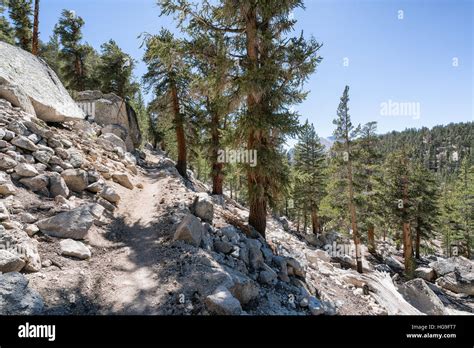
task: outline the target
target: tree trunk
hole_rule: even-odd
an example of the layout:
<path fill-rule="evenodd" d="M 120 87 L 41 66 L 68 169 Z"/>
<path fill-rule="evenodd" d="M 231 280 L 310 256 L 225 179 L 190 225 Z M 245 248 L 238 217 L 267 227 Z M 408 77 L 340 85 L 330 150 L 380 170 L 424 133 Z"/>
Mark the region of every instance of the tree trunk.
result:
<path fill-rule="evenodd" d="M 349 206 L 351 217 L 351 224 L 353 236 L 353 240 L 355 245 L 357 269 L 358 272 L 361 273 L 363 272 L 362 265 L 362 260 L 360 246 L 360 240 L 358 232 L 355 207 L 353 200 L 354 193 L 353 188 L 352 165 L 350 157 L 347 163 L 349 194 Z M 347 144 L 347 152 L 350 153 Z M 348 140 L 348 135 L 347 138 Z"/>
<path fill-rule="evenodd" d="M 375 236 L 374 230 L 374 226 L 370 226 L 368 229 L 368 249 L 370 253 L 374 254 L 376 253 Z"/>
<path fill-rule="evenodd" d="M 303 229 L 305 236 L 307 232 L 307 213 L 305 208 L 304 213 L 304 227 Z"/>
<path fill-rule="evenodd" d="M 179 102 L 176 85 L 172 85 L 171 90 L 173 108 L 175 124 L 175 129 L 177 141 L 178 151 L 178 158 L 177 162 L 176 167 L 178 171 L 183 178 L 187 178 L 187 157 L 186 142 L 183 121 L 183 116 L 180 112 Z"/>
<path fill-rule="evenodd" d="M 420 259 L 420 250 L 421 234 L 421 230 L 419 226 L 417 226 L 416 229 L 416 233 L 415 250 L 415 255 L 416 259 Z"/>
<path fill-rule="evenodd" d="M 405 272 L 408 277 L 411 278 L 413 277 L 414 269 L 413 252 L 413 248 L 411 234 L 411 227 L 409 221 L 403 221 L 403 240 Z M 408 178 L 405 176 L 403 179 L 403 209 L 405 212 L 408 202 Z"/>
<path fill-rule="evenodd" d="M 266 221 L 266 217 L 267 213 L 266 208 L 266 201 L 263 199 L 255 199 L 250 202 L 249 224 L 255 228 L 262 236 L 265 239 Z"/>
<path fill-rule="evenodd" d="M 318 214 L 317 210 L 314 206 L 311 212 L 312 231 L 314 235 L 315 234 L 316 235 L 320 233 L 320 226 Z"/>
<path fill-rule="evenodd" d="M 297 234 L 301 233 L 300 232 L 300 212 L 298 208 L 296 215 L 297 223 Z"/>
<path fill-rule="evenodd" d="M 250 201 L 249 224 L 253 226 L 262 236 L 265 236 L 266 224 L 266 218 L 267 202 L 265 196 L 265 186 L 259 169 L 260 163 L 258 163 L 256 168 L 247 167 L 247 178 Z M 258 48 L 257 25 L 257 15 L 256 10 L 253 4 L 249 4 L 246 10 L 246 43 L 247 57 L 250 69 L 255 72 L 258 67 Z M 261 99 L 257 96 L 258 92 L 255 88 L 247 94 L 247 110 L 251 117 L 257 117 L 257 109 Z M 261 141 L 261 136 L 256 129 L 251 128 L 249 131 L 248 142 L 248 150 L 256 149 Z"/>
<path fill-rule="evenodd" d="M 211 128 L 212 156 L 212 179 L 213 183 L 212 194 L 218 195 L 222 195 L 223 191 L 223 182 L 224 178 L 223 169 L 223 163 L 218 163 L 218 152 L 220 147 L 219 126 L 219 116 L 216 112 L 212 116 Z"/>
<path fill-rule="evenodd" d="M 39 46 L 39 4 L 40 0 L 35 0 L 34 17 L 33 35 L 32 38 L 32 54 L 37 56 L 39 52 L 38 48 Z"/>
<path fill-rule="evenodd" d="M 83 81 L 83 73 L 82 62 L 81 58 L 77 53 L 76 55 L 74 64 L 75 66 L 75 71 L 77 82 L 77 88 L 81 91 L 83 91 L 85 88 Z"/>
<path fill-rule="evenodd" d="M 414 268 L 413 253 L 413 249 L 411 235 L 411 227 L 409 222 L 404 222 L 403 225 L 403 238 L 404 250 L 405 270 L 406 274 L 409 278 L 413 278 Z"/>

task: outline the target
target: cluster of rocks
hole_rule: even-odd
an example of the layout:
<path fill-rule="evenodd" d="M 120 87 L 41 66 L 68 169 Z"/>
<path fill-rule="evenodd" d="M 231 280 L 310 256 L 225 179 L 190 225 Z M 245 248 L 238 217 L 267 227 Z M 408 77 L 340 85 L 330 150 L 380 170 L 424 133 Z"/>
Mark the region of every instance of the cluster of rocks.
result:
<path fill-rule="evenodd" d="M 220 315 L 235 315 L 245 313 L 245 309 L 253 302 L 263 298 L 278 297 L 273 300 L 287 307 L 288 313 L 310 313 L 314 315 L 327 314 L 334 314 L 329 303 L 318 300 L 305 284 L 306 271 L 302 265 L 294 258 L 288 256 L 276 255 L 267 242 L 261 237 L 253 238 L 245 234 L 238 228 L 230 224 L 225 224 L 218 227 L 213 225 L 215 206 L 221 206 L 216 197 L 212 197 L 205 193 L 197 193 L 187 213 L 177 226 L 174 235 L 174 240 L 205 251 L 211 254 L 213 259 L 225 268 L 227 276 L 221 283 L 217 282 L 212 286 L 216 288 L 206 296 L 204 302 L 209 313 Z"/>
<path fill-rule="evenodd" d="M 0 273 L 37 272 L 42 268 L 42 263 L 38 250 L 38 234 L 67 239 L 60 242 L 61 255 L 81 259 L 91 258 L 91 250 L 78 240 L 84 239 L 92 225 L 101 223 L 105 211 L 113 212 L 121 197 L 110 183 L 114 182 L 130 190 L 135 188 L 132 177 L 137 171 L 135 155 L 127 152 L 124 142 L 114 134 L 103 132 L 99 126 L 83 121 L 66 122 L 61 128 L 51 127 L 41 120 L 27 113 L 18 107 L 13 107 L 10 102 L 0 98 L 0 195 L 2 199 L 0 203 Z"/>
<path fill-rule="evenodd" d="M 74 94 L 74 98 L 78 104 L 86 112 L 88 120 L 94 122 L 103 127 L 103 133 L 111 133 L 117 136 L 123 140 L 128 151 L 132 151 L 140 146 L 142 138 L 138 123 L 137 115 L 131 106 L 124 100 L 113 93 L 105 94 L 99 91 L 82 91 Z"/>
<path fill-rule="evenodd" d="M 415 270 L 415 276 L 424 280 L 435 284 L 445 289 L 457 294 L 464 294 L 472 296 L 474 295 L 474 263 L 470 260 L 462 256 L 457 256 L 446 259 L 440 257 L 432 256 L 432 258 L 437 260 L 431 262 L 426 266 L 421 266 Z"/>

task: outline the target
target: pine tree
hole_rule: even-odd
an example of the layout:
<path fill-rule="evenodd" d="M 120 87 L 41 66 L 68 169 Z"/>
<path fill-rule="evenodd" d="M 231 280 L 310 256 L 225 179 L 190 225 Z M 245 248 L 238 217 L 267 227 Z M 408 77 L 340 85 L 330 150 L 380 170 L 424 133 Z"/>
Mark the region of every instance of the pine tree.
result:
<path fill-rule="evenodd" d="M 150 117 L 143 97 L 143 93 L 139 87 L 135 95 L 131 100 L 130 103 L 136 113 L 139 127 L 142 135 L 142 144 L 150 140 L 150 136 L 151 130 L 149 129 L 150 125 L 150 120 L 149 122 Z"/>
<path fill-rule="evenodd" d="M 441 222 L 441 229 L 443 245 L 445 249 L 445 253 L 448 257 L 458 254 L 463 254 L 470 259 L 472 252 L 472 247 L 473 243 L 472 232 L 474 228 L 474 166 L 469 164 L 469 161 L 466 157 L 462 162 L 458 176 L 453 183 L 445 183 L 442 194 L 440 198 Z M 453 248 L 457 247 L 457 252 Z"/>
<path fill-rule="evenodd" d="M 45 60 L 49 67 L 53 69 L 56 74 L 57 74 L 61 81 L 65 80 L 63 76 L 62 77 L 64 63 L 60 55 L 60 45 L 59 38 L 57 34 L 53 33 L 50 37 L 48 42 L 44 43 L 40 43 L 39 52 L 39 56 Z"/>
<path fill-rule="evenodd" d="M 438 203 L 439 195 L 437 187 L 437 181 L 432 172 L 425 168 L 423 164 L 418 162 L 414 165 L 413 174 L 414 185 L 413 192 L 415 197 L 414 204 L 414 216 L 413 220 L 416 234 L 415 235 L 415 256 L 418 260 L 420 257 L 420 248 L 422 239 L 428 240 L 434 237 L 435 231 L 435 226 L 438 225 Z"/>
<path fill-rule="evenodd" d="M 393 225 L 402 228 L 402 236 L 406 275 L 411 278 L 413 275 L 415 263 L 413 257 L 412 231 L 412 225 L 417 206 L 416 201 L 416 184 L 413 167 L 408 154 L 408 150 L 403 149 L 388 156 L 385 165 L 384 178 L 385 190 L 384 194 L 385 200 L 385 204 L 389 212 L 389 216 Z"/>
<path fill-rule="evenodd" d="M 3 41 L 10 44 L 14 44 L 14 36 L 13 29 L 10 25 L 9 21 L 4 17 L 3 13 L 4 13 L 7 6 L 8 2 L 7 0 L 0 0 L 0 41 Z"/>
<path fill-rule="evenodd" d="M 13 23 L 14 33 L 18 46 L 27 51 L 31 51 L 32 31 L 32 27 L 33 25 L 31 21 L 32 11 L 31 0 L 9 0 L 9 16 Z"/>
<path fill-rule="evenodd" d="M 40 0 L 35 0 L 34 13 L 33 29 L 32 44 L 32 54 L 37 55 L 38 55 L 39 51 L 39 10 Z"/>
<path fill-rule="evenodd" d="M 325 163 L 325 157 L 324 148 L 321 144 L 318 136 L 315 131 L 314 126 L 306 121 L 299 137 L 299 141 L 295 148 L 295 169 L 298 174 L 296 181 L 296 190 L 297 200 L 305 202 L 304 207 L 308 209 L 311 217 L 312 233 L 317 234 L 321 232 L 321 226 L 319 218 L 319 206 L 325 192 L 325 181 L 324 177 Z"/>
<path fill-rule="evenodd" d="M 362 273 L 362 262 L 360 246 L 360 239 L 358 231 L 356 209 L 354 199 L 354 194 L 353 169 L 352 164 L 353 146 L 354 138 L 358 132 L 358 128 L 354 128 L 350 119 L 348 103 L 349 101 L 349 86 L 346 86 L 337 111 L 337 117 L 333 122 L 336 126 L 334 133 L 336 140 L 341 143 L 344 150 L 342 154 L 345 164 L 345 169 L 347 173 L 346 177 L 348 192 L 348 205 L 351 222 L 352 233 L 356 251 L 357 272 Z"/>
<path fill-rule="evenodd" d="M 245 143 L 248 150 L 257 150 L 258 162 L 256 166 L 246 165 L 249 207 L 249 222 L 261 235 L 265 235 L 268 205 L 279 200 L 274 194 L 278 195 L 286 183 L 278 180 L 289 178 L 283 169 L 281 147 L 287 137 L 295 135 L 299 128 L 297 113 L 290 110 L 290 106 L 301 102 L 307 94 L 301 91 L 302 84 L 313 71 L 321 59 L 317 55 L 320 45 L 313 40 L 308 41 L 301 37 L 286 37 L 296 23 L 290 17 L 292 10 L 303 5 L 300 0 L 280 1 L 272 0 L 262 1 L 248 0 L 236 2 L 232 0 L 225 0 L 215 5 L 205 1 L 200 11 L 196 11 L 192 5 L 186 1 L 161 0 L 163 14 L 178 13 L 182 22 L 190 18 L 214 31 L 224 32 L 233 35 L 229 43 L 232 54 L 240 59 L 239 74 L 234 81 L 238 89 L 242 91 L 245 105 L 239 114 L 237 132 L 238 138 Z"/>
<path fill-rule="evenodd" d="M 98 78 L 101 84 L 101 91 L 105 93 L 114 93 L 122 98 L 133 99 L 138 91 L 139 87 L 137 83 L 133 81 L 133 71 L 135 66 L 135 62 L 131 56 L 123 52 L 114 40 L 111 40 L 101 46 L 101 59 L 97 70 Z"/>
<path fill-rule="evenodd" d="M 234 68 L 234 60 L 229 57 L 227 46 L 228 39 L 220 32 L 209 31 L 205 26 L 193 25 L 190 30 L 193 39 L 188 43 L 187 52 L 192 56 L 193 64 L 198 71 L 193 82 L 194 88 L 201 98 L 201 102 L 204 110 L 201 125 L 209 135 L 203 134 L 205 140 L 203 145 L 211 166 L 212 194 L 221 195 L 223 191 L 223 183 L 225 175 L 223 163 L 219 161 L 219 151 L 223 149 L 226 138 L 226 127 L 230 119 L 230 114 L 236 107 L 237 95 L 234 87 L 231 83 L 232 75 Z"/>
<path fill-rule="evenodd" d="M 91 52 L 90 48 L 82 44 L 81 45 L 82 35 L 82 28 L 84 24 L 84 20 L 73 11 L 63 10 L 60 18 L 54 32 L 58 35 L 61 46 L 60 58 L 64 60 L 63 75 L 68 88 L 77 91 L 82 91 L 86 89 L 87 81 L 86 66 L 85 68 L 87 54 Z"/>
<path fill-rule="evenodd" d="M 183 42 L 175 38 L 168 30 L 162 29 L 159 35 L 149 36 L 145 39 L 146 51 L 144 60 L 148 67 L 148 70 L 144 77 L 144 81 L 147 85 L 149 89 L 153 89 L 156 98 L 153 102 L 155 110 L 172 116 L 174 126 L 176 135 L 177 149 L 177 163 L 176 167 L 179 173 L 185 178 L 187 178 L 187 149 L 185 129 L 186 125 L 186 113 L 191 108 L 188 88 L 190 79 L 190 67 L 183 57 Z"/>
<path fill-rule="evenodd" d="M 379 148 L 380 144 L 379 138 L 376 134 L 377 126 L 377 122 L 369 122 L 362 127 L 359 133 L 359 137 L 354 145 L 355 160 L 353 161 L 354 173 L 354 200 L 358 216 L 358 223 L 361 229 L 367 232 L 368 251 L 372 253 L 376 253 L 375 236 L 375 227 L 380 224 L 380 218 L 381 212 L 380 208 L 381 204 L 380 189 L 382 185 L 382 175 L 380 166 L 382 158 Z"/>

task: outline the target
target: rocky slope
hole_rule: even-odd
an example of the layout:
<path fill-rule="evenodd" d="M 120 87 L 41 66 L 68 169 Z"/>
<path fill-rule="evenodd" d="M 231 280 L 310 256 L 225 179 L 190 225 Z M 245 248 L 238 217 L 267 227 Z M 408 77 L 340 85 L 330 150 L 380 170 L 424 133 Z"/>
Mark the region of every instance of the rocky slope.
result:
<path fill-rule="evenodd" d="M 295 235 L 286 219 L 269 218 L 267 242 L 245 224 L 248 210 L 228 198 L 209 196 L 205 185 L 193 179 L 185 181 L 177 172 L 172 161 L 159 152 L 149 149 L 128 153 L 124 141 L 96 124 L 80 120 L 52 127 L 0 98 L 0 272 L 0 314 L 249 314 L 253 315 L 388 314 L 467 314 L 473 312 L 473 278 L 472 261 L 460 257 L 449 260 L 434 256 L 417 270 L 418 278 L 405 284 L 398 274 L 403 270 L 398 253 L 389 243 L 380 243 L 382 259 L 376 259 L 365 252 L 364 265 L 367 273 L 359 275 L 352 268 L 354 263 L 350 255 L 331 255 L 321 248 L 334 243 L 346 245 L 351 242 L 332 232 L 319 238 Z"/>

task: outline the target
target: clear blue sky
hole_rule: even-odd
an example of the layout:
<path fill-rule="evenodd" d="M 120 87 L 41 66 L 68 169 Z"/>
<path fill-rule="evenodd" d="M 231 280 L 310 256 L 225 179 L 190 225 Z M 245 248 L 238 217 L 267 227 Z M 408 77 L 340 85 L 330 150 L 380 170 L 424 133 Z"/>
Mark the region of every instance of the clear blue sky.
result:
<path fill-rule="evenodd" d="M 473 107 L 473 6 L 473 0 L 306 0 L 306 10 L 295 10 L 294 17 L 298 21 L 296 31 L 304 31 L 305 36 L 313 36 L 324 45 L 320 53 L 324 59 L 305 87 L 311 92 L 306 101 L 297 107 L 303 118 L 312 121 L 321 137 L 331 136 L 334 128 L 332 123 L 344 86 L 350 85 L 350 110 L 354 123 L 378 121 L 380 133 L 408 128 L 474 120 Z M 74 10 L 85 20 L 84 39 L 98 50 L 102 43 L 112 38 L 128 53 L 140 62 L 135 72 L 136 77 L 141 77 L 146 69 L 141 60 L 143 50 L 139 48 L 141 42 L 137 38 L 141 32 L 157 33 L 162 26 L 175 32 L 175 25 L 171 18 L 160 18 L 155 0 L 48 0 L 42 2 L 40 29 L 42 39 L 47 40 L 63 8 Z M 407 102 L 420 103 L 420 118 L 410 116 L 382 116 L 380 112 L 381 104 L 390 100 L 397 102 Z M 457 58 L 459 65 L 453 68 L 453 58 Z M 403 11 L 403 20 L 398 19 L 399 9 Z M 349 66 L 345 67 L 343 63 L 346 56 L 349 60 Z"/>

